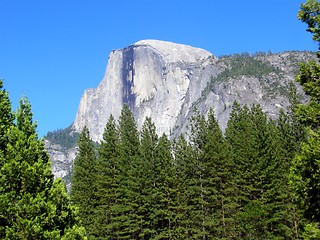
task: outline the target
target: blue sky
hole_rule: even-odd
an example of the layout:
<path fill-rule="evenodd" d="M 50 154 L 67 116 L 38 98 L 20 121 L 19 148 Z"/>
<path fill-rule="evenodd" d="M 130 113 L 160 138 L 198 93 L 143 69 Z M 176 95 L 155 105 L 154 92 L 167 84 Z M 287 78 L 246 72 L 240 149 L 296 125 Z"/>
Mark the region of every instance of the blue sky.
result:
<path fill-rule="evenodd" d="M 154 39 L 165 40 L 203 48 L 217 56 L 233 53 L 267 51 L 277 52 L 291 50 L 317 50 L 317 45 L 312 41 L 311 34 L 305 31 L 306 25 L 300 22 L 296 17 L 302 1 L 296 0 L 231 0 L 227 1 L 205 0 L 188 1 L 166 0 L 159 1 L 151 0 L 40 0 L 0 0 L 0 78 L 4 80 L 5 87 L 16 110 L 20 97 L 27 96 L 31 102 L 35 119 L 38 123 L 38 131 L 41 137 L 48 131 L 66 127 L 73 122 L 81 96 L 86 88 L 96 87 L 102 79 L 106 68 L 109 53 L 114 49 L 122 48 L 143 39 Z"/>

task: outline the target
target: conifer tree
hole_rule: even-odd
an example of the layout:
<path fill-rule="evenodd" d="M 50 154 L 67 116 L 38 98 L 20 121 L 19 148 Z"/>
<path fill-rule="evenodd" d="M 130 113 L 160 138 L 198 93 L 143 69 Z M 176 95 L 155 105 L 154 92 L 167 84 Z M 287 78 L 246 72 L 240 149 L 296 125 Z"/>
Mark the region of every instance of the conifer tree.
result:
<path fill-rule="evenodd" d="M 194 221 L 193 238 L 209 239 L 211 236 L 222 237 L 232 237 L 234 225 L 231 220 L 232 213 L 234 208 L 232 205 L 232 190 L 231 172 L 232 164 L 228 155 L 229 149 L 219 126 L 214 116 L 213 110 L 210 108 L 207 118 L 197 112 L 193 118 L 191 124 L 191 133 L 190 138 L 194 151 L 195 162 L 193 183 L 190 187 L 192 196 L 191 213 Z"/>
<path fill-rule="evenodd" d="M 175 173 L 171 151 L 171 142 L 164 133 L 160 138 L 158 143 L 156 147 L 156 154 L 152 169 L 153 171 L 153 182 L 152 199 L 151 218 L 153 228 L 155 232 L 154 239 L 170 239 L 174 238 L 176 225 L 176 214 L 175 210 L 177 206 L 176 200 L 175 181 Z"/>
<path fill-rule="evenodd" d="M 139 191 L 139 184 L 137 176 L 137 169 L 139 166 L 138 160 L 140 155 L 140 148 L 139 133 L 133 116 L 128 106 L 126 104 L 122 109 L 119 121 L 119 164 L 120 174 L 117 203 L 111 207 L 111 209 L 113 216 L 112 221 L 110 226 L 119 239 L 136 239 L 141 232 L 140 225 L 139 226 L 140 221 L 138 213 Z"/>
<path fill-rule="evenodd" d="M 116 203 L 117 199 L 117 190 L 119 186 L 119 164 L 118 160 L 119 154 L 119 138 L 118 134 L 117 127 L 114 117 L 110 115 L 103 134 L 103 138 L 98 149 L 99 155 L 97 162 L 95 166 L 94 197 L 95 201 L 94 218 L 95 235 L 97 239 L 102 239 L 113 238 L 114 234 L 111 230 L 110 226 L 112 215 L 111 211 L 111 207 Z"/>
<path fill-rule="evenodd" d="M 149 239 L 154 237 L 156 230 L 153 228 L 154 226 L 151 219 L 151 211 L 154 207 L 153 202 L 154 183 L 154 166 L 156 161 L 157 153 L 158 136 L 156 132 L 156 128 L 150 117 L 147 117 L 144 122 L 141 132 L 141 156 L 139 159 L 139 163 L 138 174 L 140 181 L 140 198 L 139 205 L 140 225 L 141 231 L 140 235 L 141 239 Z"/>
<path fill-rule="evenodd" d="M 206 164 L 207 172 L 209 180 L 208 185 L 211 185 L 211 193 L 208 198 L 212 208 L 212 215 L 208 221 L 212 221 L 212 226 L 211 235 L 221 238 L 230 238 L 234 237 L 235 225 L 233 217 L 235 211 L 234 186 L 232 175 L 233 161 L 230 155 L 230 149 L 215 118 L 213 110 L 210 109 L 207 118 L 206 142 L 204 146 L 204 157 Z"/>
<path fill-rule="evenodd" d="M 1 79 L 0 80 L 0 110 L 1 108 L 0 117 L 0 151 L 4 151 L 7 142 L 8 134 L 8 129 L 13 125 L 14 115 L 11 109 L 11 103 L 9 99 L 8 92 L 4 89 L 3 88 L 3 83 Z M 1 168 L 1 164 L 0 162 L 0 166 Z"/>
<path fill-rule="evenodd" d="M 191 128 L 190 139 L 193 149 L 195 156 L 195 185 L 193 186 L 192 197 L 192 202 L 191 217 L 193 222 L 192 233 L 192 238 L 197 239 L 207 239 L 209 234 L 208 227 L 210 227 L 206 221 L 210 216 L 208 209 L 210 203 L 206 199 L 206 195 L 210 194 L 207 188 L 206 184 L 208 180 L 206 173 L 207 169 L 203 157 L 204 151 L 204 147 L 206 140 L 206 122 L 205 117 L 196 111 L 194 115 L 191 120 Z"/>
<path fill-rule="evenodd" d="M 65 186 L 60 179 L 54 180 L 51 172 L 49 156 L 45 151 L 43 141 L 38 139 L 36 131 L 36 125 L 33 123 L 30 102 L 25 98 L 20 101 L 20 106 L 17 113 L 16 124 L 12 124 L 11 121 L 7 121 L 8 126 L 2 126 L 9 132 L 2 132 L 6 137 L 6 141 L 1 159 L 2 165 L 0 169 L 0 239 L 86 239 L 84 228 L 78 225 L 77 210 L 70 205 L 69 198 L 66 192 Z M 5 106 L 3 113 L 8 110 L 9 105 L 5 104 L 0 107 Z"/>
<path fill-rule="evenodd" d="M 187 141 L 183 135 L 181 135 L 174 141 L 173 149 L 175 160 L 174 162 L 176 166 L 176 177 L 177 201 L 179 207 L 177 213 L 177 223 L 176 231 L 177 239 L 193 239 L 193 234 L 198 231 L 195 228 L 195 224 L 193 220 L 192 208 L 193 202 L 193 197 L 195 197 L 195 188 L 197 188 L 197 181 L 198 179 L 195 173 L 196 164 L 195 160 L 196 160 L 194 151 L 192 146 Z"/>
<path fill-rule="evenodd" d="M 76 157 L 74 163 L 72 174 L 71 199 L 73 204 L 79 208 L 79 215 L 82 221 L 82 225 L 86 228 L 88 236 L 91 238 L 94 237 L 95 229 L 94 222 L 95 196 L 95 191 L 94 186 L 95 180 L 96 153 L 94 144 L 90 137 L 89 131 L 87 127 L 84 127 L 79 137 L 78 144 L 79 149 Z"/>

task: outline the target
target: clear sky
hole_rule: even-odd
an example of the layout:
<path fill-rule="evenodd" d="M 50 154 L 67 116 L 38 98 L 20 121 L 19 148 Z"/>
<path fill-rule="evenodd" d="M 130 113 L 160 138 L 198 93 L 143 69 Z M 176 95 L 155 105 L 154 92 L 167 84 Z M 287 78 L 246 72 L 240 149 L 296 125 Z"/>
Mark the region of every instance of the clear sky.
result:
<path fill-rule="evenodd" d="M 31 102 L 35 119 L 38 123 L 38 131 L 41 136 L 49 131 L 66 127 L 73 122 L 81 96 L 86 88 L 96 87 L 103 77 L 109 54 L 112 50 L 125 47 L 142 39 L 154 39 L 165 40 L 203 48 L 217 56 L 234 53 L 265 51 L 279 52 L 289 50 L 317 50 L 317 46 L 312 40 L 311 34 L 305 31 L 306 26 L 297 19 L 297 13 L 303 0 L 180 0 L 44 0 L 0 0 L 0 78 L 4 80 L 4 87 L 9 93 L 15 110 L 21 96 L 27 96 Z"/>

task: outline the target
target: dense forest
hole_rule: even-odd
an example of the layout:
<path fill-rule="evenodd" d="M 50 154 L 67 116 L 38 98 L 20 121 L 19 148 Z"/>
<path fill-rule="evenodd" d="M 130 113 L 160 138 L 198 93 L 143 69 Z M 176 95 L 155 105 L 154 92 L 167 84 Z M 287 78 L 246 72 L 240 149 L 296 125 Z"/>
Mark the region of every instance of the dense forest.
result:
<path fill-rule="evenodd" d="M 185 239 L 320 239 L 320 78 L 319 51 L 317 60 L 302 64 L 296 79 L 310 98 L 308 104 L 300 104 L 293 83 L 290 93 L 290 108 L 282 111 L 277 119 L 269 119 L 259 105 L 242 106 L 235 102 L 225 132 L 221 132 L 212 109 L 205 116 L 196 112 L 191 121 L 188 133 L 170 141 L 165 134 L 158 137 L 155 124 L 147 117 L 140 132 L 128 106 L 124 106 L 118 121 L 111 115 L 106 125 L 100 144 L 93 143 L 87 127 L 80 133 L 78 141 L 78 153 L 74 163 L 70 197 L 61 179 L 54 179 L 50 169 L 50 159 L 44 148 L 44 141 L 38 137 L 30 103 L 26 98 L 22 98 L 18 110 L 12 111 L 8 93 L 0 82 L 0 239 Z M 298 17 L 306 23 L 316 42 L 320 44 L 320 2 L 309 0 L 301 6 Z M 57 140 L 61 140 L 65 133 L 61 133 Z"/>
<path fill-rule="evenodd" d="M 212 110 L 205 116 L 197 114 L 193 117 L 190 127 L 190 134 L 179 138 L 171 142 L 166 135 L 157 136 L 156 127 L 147 117 L 140 133 L 128 106 L 123 108 L 118 124 L 111 115 L 100 144 L 96 149 L 86 128 L 82 132 L 78 143 L 79 151 L 74 163 L 71 193 L 71 201 L 79 207 L 82 220 L 90 239 L 276 239 L 299 239 L 305 219 L 295 203 L 295 196 L 289 185 L 291 160 L 300 149 L 300 144 L 306 137 L 302 126 L 291 112 L 281 114 L 277 121 L 269 120 L 258 105 L 250 108 L 235 103 L 225 134 L 220 129 Z M 292 100 L 294 108 L 294 91 Z"/>

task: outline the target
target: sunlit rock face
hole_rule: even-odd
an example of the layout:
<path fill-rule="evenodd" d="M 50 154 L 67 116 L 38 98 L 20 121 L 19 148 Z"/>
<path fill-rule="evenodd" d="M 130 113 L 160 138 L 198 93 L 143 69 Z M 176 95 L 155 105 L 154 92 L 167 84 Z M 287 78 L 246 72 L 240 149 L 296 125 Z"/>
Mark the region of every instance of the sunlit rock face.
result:
<path fill-rule="evenodd" d="M 74 125 L 75 131 L 80 131 L 85 125 L 89 128 L 91 136 L 95 141 L 100 140 L 106 123 L 111 113 L 116 118 L 118 118 L 123 104 L 127 104 L 133 112 L 139 128 L 146 117 L 151 117 L 155 123 L 158 133 L 165 133 L 169 135 L 177 124 L 177 120 L 183 109 L 191 106 L 193 102 L 199 98 L 202 90 L 210 79 L 210 75 L 216 75 L 219 71 L 219 67 L 212 63 L 217 60 L 212 54 L 205 50 L 184 45 L 154 40 L 144 40 L 136 43 L 126 48 L 114 51 L 110 55 L 106 72 L 102 81 L 96 89 L 89 89 L 85 91 L 80 103 Z"/>
<path fill-rule="evenodd" d="M 51 143 L 50 141 L 45 140 L 45 147 L 51 158 L 52 162 L 51 168 L 52 172 L 56 178 L 62 178 L 66 184 L 67 186 L 67 190 L 70 191 L 71 183 L 71 175 L 73 163 L 74 158 L 75 159 L 77 152 L 77 148 L 75 148 L 65 149 L 58 144 Z"/>

